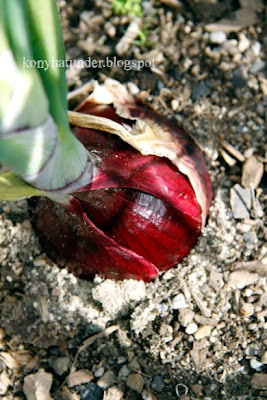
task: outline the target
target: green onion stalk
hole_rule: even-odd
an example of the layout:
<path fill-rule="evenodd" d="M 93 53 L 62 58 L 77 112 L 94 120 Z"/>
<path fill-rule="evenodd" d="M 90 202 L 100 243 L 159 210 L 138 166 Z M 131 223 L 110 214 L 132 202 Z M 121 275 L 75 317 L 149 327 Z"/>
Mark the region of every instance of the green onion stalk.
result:
<path fill-rule="evenodd" d="M 65 70 L 61 65 L 65 58 L 56 0 L 0 0 L 0 163 L 10 171 L 0 175 L 0 200 L 16 200 L 31 197 L 30 204 L 33 225 L 47 254 L 59 264 L 81 277 L 88 277 L 98 273 L 112 279 L 141 279 L 147 281 L 154 279 L 159 273 L 178 264 L 189 252 L 195 244 L 205 222 L 212 197 L 211 182 L 203 154 L 193 139 L 173 123 L 143 106 L 140 97 L 137 102 L 119 82 L 107 79 L 103 85 L 96 85 L 93 91 L 78 108 L 77 112 L 67 112 L 67 94 Z M 47 65 L 51 59 L 57 61 L 55 67 L 37 68 L 39 62 Z"/>
<path fill-rule="evenodd" d="M 0 163 L 10 171 L 0 175 L 0 200 L 16 200 L 36 195 L 44 195 L 57 199 L 78 188 L 90 182 L 94 169 L 94 157 L 72 133 L 69 125 L 67 111 L 67 91 L 65 75 L 65 56 L 57 5 L 55 0 L 0 0 L 0 157 Z M 48 62 L 56 59 L 56 65 L 51 66 L 47 69 L 37 67 L 42 62 Z"/>

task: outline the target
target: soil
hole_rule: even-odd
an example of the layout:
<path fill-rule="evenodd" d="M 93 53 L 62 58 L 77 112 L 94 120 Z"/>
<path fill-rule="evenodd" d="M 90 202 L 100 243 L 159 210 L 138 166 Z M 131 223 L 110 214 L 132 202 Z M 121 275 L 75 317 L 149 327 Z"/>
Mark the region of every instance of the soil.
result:
<path fill-rule="evenodd" d="M 266 309 L 267 300 L 266 191 L 266 171 L 267 151 L 265 134 L 267 82 L 265 75 L 264 48 L 267 44 L 263 32 L 265 13 L 263 2 L 204 0 L 181 1 L 171 0 L 144 0 L 142 4 L 143 14 L 138 17 L 115 14 L 109 0 L 73 0 L 59 2 L 60 6 L 67 59 L 93 60 L 134 60 L 153 61 L 155 65 L 138 69 L 135 64 L 131 70 L 116 66 L 91 68 L 72 66 L 67 71 L 69 90 L 73 91 L 92 79 L 102 82 L 107 76 L 126 84 L 133 94 L 141 92 L 147 103 L 162 114 L 175 121 L 192 135 L 204 151 L 213 181 L 214 198 L 206 226 L 196 246 L 177 268 L 171 269 L 149 284 L 130 280 L 118 282 L 97 277 L 92 281 L 81 280 L 61 269 L 45 255 L 32 228 L 26 201 L 14 203 L 0 202 L 0 262 L 1 266 L 0 297 L 0 394 L 4 400 L 16 399 L 95 400 L 120 400 L 229 399 L 238 400 L 265 399 L 267 394 Z M 228 12 L 236 13 L 241 8 L 246 17 L 229 19 L 223 26 L 217 23 L 222 18 L 228 18 Z M 37 381 L 42 375 L 43 381 L 36 396 L 36 387 L 30 395 L 26 383 Z M 128 25 L 132 25 L 133 33 L 129 34 Z"/>

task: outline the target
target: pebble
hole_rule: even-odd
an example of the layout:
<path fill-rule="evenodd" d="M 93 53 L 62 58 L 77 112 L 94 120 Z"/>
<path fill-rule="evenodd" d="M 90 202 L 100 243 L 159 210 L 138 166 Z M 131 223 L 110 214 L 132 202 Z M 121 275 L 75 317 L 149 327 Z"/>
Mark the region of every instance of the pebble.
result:
<path fill-rule="evenodd" d="M 43 259 L 36 259 L 38 260 L 34 260 L 33 265 L 36 267 L 44 266 L 46 263 L 47 262 Z"/>
<path fill-rule="evenodd" d="M 100 387 L 95 384 L 91 382 L 84 385 L 74 387 L 80 396 L 80 400 L 102 400 L 103 398 L 103 391 Z"/>
<path fill-rule="evenodd" d="M 261 45 L 257 40 L 251 47 L 252 50 L 255 56 L 259 56 L 261 51 Z"/>
<path fill-rule="evenodd" d="M 68 387 L 78 386 L 89 383 L 90 381 L 94 379 L 94 376 L 92 372 L 86 369 L 82 369 L 80 370 L 74 371 L 69 374 L 66 380 Z"/>
<path fill-rule="evenodd" d="M 120 369 L 119 374 L 119 376 L 126 377 L 128 376 L 130 372 L 129 368 L 125 365 Z"/>
<path fill-rule="evenodd" d="M 250 364 L 251 368 L 252 368 L 257 371 L 260 371 L 264 364 L 260 362 L 255 359 L 251 359 L 250 362 Z"/>
<path fill-rule="evenodd" d="M 194 316 L 195 315 L 193 311 L 189 309 L 182 309 L 179 311 L 178 320 L 183 327 L 185 327 L 193 320 Z"/>
<path fill-rule="evenodd" d="M 197 394 L 197 396 L 201 394 L 203 388 L 202 385 L 197 383 L 197 384 L 192 385 L 192 389 L 195 394 L 196 396 Z"/>
<path fill-rule="evenodd" d="M 117 382 L 117 378 L 114 373 L 110 370 L 109 370 L 105 372 L 103 376 L 98 379 L 97 384 L 100 387 L 105 389 L 110 386 Z"/>
<path fill-rule="evenodd" d="M 188 324 L 185 330 L 185 332 L 189 335 L 191 335 L 195 333 L 196 331 L 197 333 L 198 328 L 197 324 L 193 322 L 192 322 Z"/>
<path fill-rule="evenodd" d="M 245 68 L 241 67 L 233 71 L 232 79 L 232 83 L 234 87 L 234 88 L 238 89 L 243 88 L 246 86 L 248 77 L 248 74 Z"/>
<path fill-rule="evenodd" d="M 5 370 L 1 372 L 0 377 L 0 395 L 5 395 L 8 390 L 9 386 L 11 383 L 11 382 L 8 375 L 7 370 L 6 372 Z"/>
<path fill-rule="evenodd" d="M 216 44 L 221 44 L 226 41 L 227 37 L 225 32 L 221 31 L 210 32 L 210 42 Z"/>
<path fill-rule="evenodd" d="M 28 400 L 43 399 L 50 399 L 50 391 L 52 384 L 53 380 L 53 376 L 51 373 L 47 373 L 44 369 L 39 369 L 38 373 L 27 375 L 24 379 L 23 390 Z M 95 399 L 93 400 L 97 400 L 99 399 Z"/>
<path fill-rule="evenodd" d="M 267 351 L 265 351 L 261 358 L 261 362 L 264 364 L 267 364 Z"/>
<path fill-rule="evenodd" d="M 70 364 L 70 359 L 67 357 L 60 357 L 56 359 L 51 361 L 51 366 L 56 373 L 61 376 L 62 375 L 68 371 Z"/>
<path fill-rule="evenodd" d="M 137 358 L 133 358 L 128 364 L 128 368 L 132 370 L 137 371 L 141 369 L 140 366 L 139 362 L 138 362 Z"/>
<path fill-rule="evenodd" d="M 223 275 L 220 273 L 216 271 L 211 271 L 209 279 L 209 285 L 216 291 L 220 290 L 223 286 L 224 284 L 223 279 Z"/>
<path fill-rule="evenodd" d="M 186 303 L 184 295 L 181 293 L 180 293 L 173 298 L 171 303 L 172 309 L 181 309 L 186 308 L 189 306 Z"/>
<path fill-rule="evenodd" d="M 230 202 L 233 215 L 235 219 L 249 219 L 250 215 L 249 211 L 251 208 L 251 201 L 252 203 L 251 197 L 251 193 L 250 189 L 244 189 L 241 185 L 237 184 L 230 190 Z"/>
<path fill-rule="evenodd" d="M 101 367 L 97 369 L 94 373 L 95 377 L 99 378 L 102 377 L 105 371 L 103 367 Z"/>
<path fill-rule="evenodd" d="M 198 99 L 203 96 L 208 96 L 211 92 L 207 85 L 206 85 L 204 81 L 200 81 L 200 82 L 195 83 L 193 87 L 192 96 L 192 100 L 194 101 Z"/>
<path fill-rule="evenodd" d="M 142 393 L 144 385 L 144 381 L 142 376 L 139 374 L 130 374 L 127 379 L 126 381 L 126 385 L 135 391 L 139 393 Z"/>
<path fill-rule="evenodd" d="M 163 391 L 165 388 L 165 383 L 161 376 L 155 375 L 151 383 L 151 388 L 156 391 L 159 392 Z"/>
<path fill-rule="evenodd" d="M 253 315 L 254 313 L 254 308 L 253 304 L 249 303 L 243 303 L 240 309 L 240 311 L 244 316 L 248 317 Z"/>
<path fill-rule="evenodd" d="M 251 382 L 252 388 L 260 390 L 267 390 L 267 374 L 259 373 L 257 373 L 253 375 Z"/>
<path fill-rule="evenodd" d="M 243 289 L 243 288 L 252 284 L 256 282 L 258 279 L 257 275 L 246 270 L 241 270 L 230 273 L 228 280 L 228 284 L 229 288 L 236 289 Z"/>
<path fill-rule="evenodd" d="M 122 400 L 124 396 L 123 390 L 118 387 L 114 386 L 110 388 L 105 392 L 104 400 Z"/>
<path fill-rule="evenodd" d="M 241 53 L 245 52 L 250 46 L 250 40 L 242 33 L 239 34 L 239 39 L 238 48 Z"/>
<path fill-rule="evenodd" d="M 201 327 L 196 331 L 194 336 L 196 340 L 199 340 L 210 335 L 211 333 L 211 326 L 207 325 L 205 325 Z"/>
<path fill-rule="evenodd" d="M 266 68 L 266 62 L 263 60 L 260 59 L 256 61 L 256 62 L 251 65 L 250 70 L 251 73 L 255 74 L 262 71 Z"/>
<path fill-rule="evenodd" d="M 243 165 L 241 182 L 242 186 L 246 188 L 250 188 L 252 186 L 253 188 L 257 188 L 260 183 L 261 180 L 264 172 L 264 166 L 262 162 L 257 159 L 253 154 L 252 156 L 251 156 L 247 159 Z"/>

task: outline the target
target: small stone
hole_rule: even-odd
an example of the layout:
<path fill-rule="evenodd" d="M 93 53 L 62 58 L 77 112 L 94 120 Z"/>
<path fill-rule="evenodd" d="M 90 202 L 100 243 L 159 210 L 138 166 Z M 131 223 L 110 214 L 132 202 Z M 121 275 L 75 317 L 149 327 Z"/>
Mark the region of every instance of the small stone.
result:
<path fill-rule="evenodd" d="M 0 395 L 5 395 L 8 390 L 9 385 L 12 383 L 8 375 L 7 370 L 6 372 L 5 370 L 1 372 L 0 377 Z"/>
<path fill-rule="evenodd" d="M 159 392 L 163 391 L 165 389 L 165 385 L 166 386 L 164 381 L 161 376 L 155 375 L 151 383 L 151 388 L 156 391 Z"/>
<path fill-rule="evenodd" d="M 249 219 L 250 215 L 249 211 L 251 208 L 252 202 L 251 197 L 251 193 L 250 189 L 244 189 L 241 185 L 237 184 L 230 190 L 230 202 L 233 215 L 235 219 Z"/>
<path fill-rule="evenodd" d="M 132 359 L 128 364 L 128 368 L 131 370 L 137 371 L 141 370 L 140 365 L 137 358 L 136 357 Z"/>
<path fill-rule="evenodd" d="M 255 359 L 251 359 L 250 362 L 251 369 L 252 368 L 256 370 L 256 371 L 260 371 L 264 364 L 260 362 Z"/>
<path fill-rule="evenodd" d="M 196 323 L 192 322 L 188 324 L 185 330 L 185 332 L 189 335 L 191 335 L 195 333 L 198 329 L 198 327 Z"/>
<path fill-rule="evenodd" d="M 196 396 L 197 394 L 197 396 L 201 395 L 202 389 L 202 385 L 200 384 L 194 384 L 193 386 L 192 384 L 192 389 Z"/>
<path fill-rule="evenodd" d="M 23 390 L 28 400 L 52 400 L 50 393 L 51 385 L 52 387 L 53 376 L 51 373 L 47 373 L 44 369 L 40 369 L 37 373 L 28 375 L 24 379 Z"/>
<path fill-rule="evenodd" d="M 211 333 L 211 326 L 207 325 L 203 325 L 205 326 L 200 327 L 197 331 L 194 336 L 196 340 L 199 340 L 204 338 L 205 337 L 209 336 Z"/>
<path fill-rule="evenodd" d="M 238 89 L 243 88 L 246 86 L 248 77 L 248 74 L 245 68 L 244 67 L 240 67 L 233 71 L 232 82 L 234 88 Z"/>
<path fill-rule="evenodd" d="M 249 303 L 243 303 L 240 309 L 240 311 L 244 316 L 248 317 L 253 315 L 254 313 L 254 308 L 253 304 Z"/>
<path fill-rule="evenodd" d="M 116 29 L 114 25 L 110 22 L 109 21 L 105 23 L 104 27 L 105 31 L 109 37 L 113 38 L 114 36 L 115 38 L 116 33 Z"/>
<path fill-rule="evenodd" d="M 258 280 L 258 276 L 257 275 L 246 270 L 238 270 L 240 271 L 235 271 L 229 274 L 228 287 L 232 289 L 241 289 L 254 283 Z"/>
<path fill-rule="evenodd" d="M 22 227 L 26 229 L 30 229 L 31 228 L 31 224 L 30 220 L 27 219 L 22 222 Z"/>
<path fill-rule="evenodd" d="M 67 378 L 66 382 L 69 388 L 70 387 L 77 386 L 88 383 L 92 380 L 93 380 L 94 376 L 92 372 L 86 369 L 82 369 L 70 373 Z"/>
<path fill-rule="evenodd" d="M 261 46 L 260 42 L 256 41 L 256 42 L 252 44 L 251 48 L 253 52 L 256 57 L 260 56 L 261 50 Z"/>
<path fill-rule="evenodd" d="M 186 308 L 189 306 L 186 303 L 184 295 L 181 292 L 172 299 L 171 306 L 172 304 L 172 309 L 179 309 Z"/>
<path fill-rule="evenodd" d="M 84 385 L 74 387 L 80 396 L 80 400 L 102 400 L 103 398 L 103 390 L 98 386 L 94 383 L 91 382 Z"/>
<path fill-rule="evenodd" d="M 243 234 L 243 238 L 247 245 L 253 245 L 257 240 L 257 234 L 254 232 L 248 232 Z"/>
<path fill-rule="evenodd" d="M 201 81 L 194 84 L 192 94 L 192 100 L 194 101 L 203 96 L 208 96 L 211 92 L 207 85 L 206 85 L 204 81 Z"/>
<path fill-rule="evenodd" d="M 221 31 L 210 32 L 210 42 L 216 44 L 222 44 L 225 40 L 226 42 L 227 37 L 225 32 Z"/>
<path fill-rule="evenodd" d="M 255 373 L 252 378 L 251 383 L 253 389 L 263 390 L 267 390 L 267 374 L 259 373 Z"/>
<path fill-rule="evenodd" d="M 249 188 L 253 184 L 253 188 L 257 188 L 262 178 L 264 171 L 264 167 L 262 162 L 257 159 L 253 154 L 252 156 L 247 159 L 243 166 L 242 173 L 241 183 L 245 188 Z"/>
<path fill-rule="evenodd" d="M 47 262 L 43 259 L 36 259 L 38 260 L 34 260 L 33 265 L 36 267 L 44 266 L 46 263 Z"/>
<path fill-rule="evenodd" d="M 239 39 L 238 48 L 241 53 L 242 53 L 247 50 L 250 46 L 250 40 L 242 33 L 239 34 Z"/>
<path fill-rule="evenodd" d="M 253 295 L 253 290 L 249 288 L 246 288 L 243 294 L 245 297 L 249 297 Z"/>
<path fill-rule="evenodd" d="M 264 364 L 267 364 L 267 351 L 265 351 L 261 358 L 261 362 Z"/>
<path fill-rule="evenodd" d="M 253 63 L 250 67 L 250 72 L 254 74 L 258 74 L 256 73 L 263 71 L 266 67 L 266 62 L 264 60 L 258 59 L 260 60 L 255 61 L 255 63 Z"/>
<path fill-rule="evenodd" d="M 196 349 L 190 350 L 190 354 L 192 358 L 192 359 L 196 365 L 196 366 L 201 368 L 202 367 L 206 364 L 207 360 L 207 349 L 203 348 L 205 349 L 198 350 Z"/>
<path fill-rule="evenodd" d="M 70 364 L 70 359 L 67 357 L 60 357 L 56 359 L 55 359 L 50 362 L 50 364 L 54 371 L 60 376 L 61 376 L 68 371 Z"/>
<path fill-rule="evenodd" d="M 95 377 L 99 378 L 102 377 L 105 371 L 103 367 L 101 367 L 97 369 L 94 373 Z"/>
<path fill-rule="evenodd" d="M 177 111 L 179 106 L 179 101 L 177 99 L 173 99 L 171 102 L 171 106 L 173 111 Z"/>
<path fill-rule="evenodd" d="M 194 312 L 192 310 L 188 309 L 182 309 L 179 311 L 178 320 L 183 327 L 185 327 L 193 320 L 194 316 Z"/>
<path fill-rule="evenodd" d="M 130 372 L 129 368 L 125 365 L 120 369 L 119 374 L 119 376 L 126 377 L 130 374 Z"/>
<path fill-rule="evenodd" d="M 124 394 L 122 390 L 119 387 L 113 386 L 106 391 L 104 396 L 104 400 L 122 400 L 124 396 Z"/>
<path fill-rule="evenodd" d="M 211 271 L 209 279 L 209 285 L 216 291 L 220 290 L 223 286 L 224 284 L 223 279 L 223 275 L 220 273 L 216 271 Z"/>
<path fill-rule="evenodd" d="M 105 389 L 110 386 L 117 382 L 117 378 L 114 373 L 110 370 L 107 370 L 102 377 L 98 379 L 97 384 L 100 387 Z"/>
<path fill-rule="evenodd" d="M 130 374 L 127 379 L 126 381 L 126 385 L 132 389 L 139 393 L 142 393 L 144 385 L 144 381 L 142 376 L 139 374 Z"/>

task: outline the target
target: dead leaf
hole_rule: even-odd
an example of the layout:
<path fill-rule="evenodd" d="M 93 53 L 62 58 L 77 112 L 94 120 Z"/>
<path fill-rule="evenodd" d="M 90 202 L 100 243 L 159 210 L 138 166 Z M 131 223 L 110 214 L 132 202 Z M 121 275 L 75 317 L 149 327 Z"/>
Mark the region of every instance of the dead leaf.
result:
<path fill-rule="evenodd" d="M 9 369 L 16 369 L 18 368 L 18 364 L 14 357 L 9 353 L 7 352 L 0 352 L 0 358 L 5 364 Z"/>

